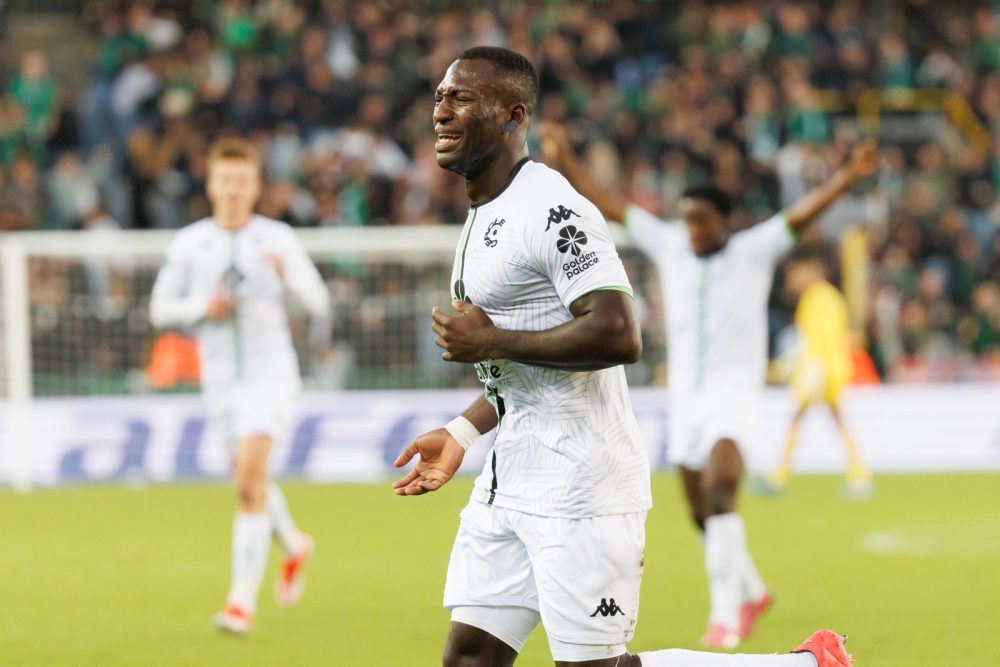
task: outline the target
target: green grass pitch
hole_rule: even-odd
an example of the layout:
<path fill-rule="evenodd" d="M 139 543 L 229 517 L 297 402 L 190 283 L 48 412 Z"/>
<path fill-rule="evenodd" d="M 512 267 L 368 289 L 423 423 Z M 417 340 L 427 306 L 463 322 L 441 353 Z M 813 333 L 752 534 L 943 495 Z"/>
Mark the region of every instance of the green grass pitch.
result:
<path fill-rule="evenodd" d="M 164 486 L 139 489 L 96 487 L 49 490 L 23 495 L 0 491 L 0 664 L 7 666 L 225 666 L 324 665 L 431 666 L 437 664 L 449 622 L 440 599 L 450 546 L 471 482 L 463 478 L 434 495 L 417 498 L 394 498 L 388 485 L 286 485 L 287 495 L 301 525 L 315 535 L 319 549 L 309 571 L 309 592 L 298 608 L 283 610 L 273 604 L 268 575 L 254 633 L 246 639 L 219 636 L 209 624 L 227 589 L 232 498 L 225 485 Z M 787 651 L 815 629 L 828 626 L 850 635 L 849 645 L 861 667 L 1000 666 L 1000 474 L 880 476 L 874 498 L 865 502 L 841 501 L 837 477 L 796 477 L 783 498 L 744 497 L 742 504 L 754 554 L 778 601 L 754 637 L 740 648 L 752 652 Z M 699 540 L 687 522 L 673 474 L 654 477 L 655 506 L 647 521 L 646 574 L 634 651 L 671 647 L 695 648 L 708 611 Z M 517 664 L 551 665 L 541 628 L 531 638 Z"/>

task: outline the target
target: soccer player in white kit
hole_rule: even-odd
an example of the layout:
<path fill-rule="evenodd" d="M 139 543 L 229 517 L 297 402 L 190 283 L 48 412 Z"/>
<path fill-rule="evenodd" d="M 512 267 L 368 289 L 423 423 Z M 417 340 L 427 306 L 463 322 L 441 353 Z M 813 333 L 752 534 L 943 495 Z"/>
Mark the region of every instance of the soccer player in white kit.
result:
<path fill-rule="evenodd" d="M 856 181 L 875 172 L 879 155 L 871 140 L 857 145 L 846 165 L 783 212 L 742 232 L 730 233 L 726 224 L 731 207 L 728 196 L 713 186 L 690 187 L 679 202 L 683 221 L 663 221 L 599 184 L 574 157 L 563 129 L 546 125 L 542 130 L 542 149 L 547 158 L 610 219 L 622 221 L 635 245 L 657 265 L 666 304 L 670 395 L 668 459 L 679 467 L 694 522 L 704 531 L 705 563 L 709 583 L 711 609 L 703 646 L 732 648 L 751 633 L 755 622 L 773 601 L 749 554 L 744 523 L 736 508 L 737 493 L 744 467 L 744 459 L 756 443 L 759 395 L 765 382 L 767 358 L 767 302 L 776 265 L 806 227 Z"/>
<path fill-rule="evenodd" d="M 284 432 L 301 382 L 285 310 L 285 289 L 295 294 L 314 318 L 326 318 L 329 312 L 329 292 L 298 238 L 288 224 L 253 214 L 261 192 L 261 160 L 254 146 L 241 138 L 226 138 L 213 145 L 208 154 L 207 193 L 212 206 L 212 216 L 189 225 L 176 234 L 154 285 L 150 307 L 152 323 L 158 327 L 193 327 L 197 333 L 203 397 L 211 417 L 222 427 L 233 451 L 233 466 L 238 504 L 232 535 L 232 581 L 226 604 L 213 620 L 220 629 L 244 635 L 251 628 L 260 585 L 266 567 L 272 534 L 286 555 L 274 589 L 279 605 L 295 604 L 303 592 L 303 567 L 313 550 L 312 538 L 297 529 L 280 488 L 268 482 L 267 461 L 274 440 Z"/>
<path fill-rule="evenodd" d="M 433 115 L 438 165 L 464 176 L 472 205 L 457 249 L 452 278 L 452 314 L 435 307 L 433 328 L 446 361 L 473 364 L 486 392 L 448 425 L 419 436 L 395 461 L 399 467 L 420 456 L 413 469 L 393 485 L 398 495 L 418 495 L 439 489 L 460 467 L 466 450 L 479 435 L 497 427 L 496 441 L 461 519 L 449 566 L 443 601 L 453 618 L 442 664 L 472 667 L 501 667 L 512 664 L 537 623 L 544 624 L 555 664 L 599 667 L 836 667 L 851 664 L 839 634 L 821 630 L 790 655 L 720 655 L 670 649 L 630 656 L 625 648 L 636 625 L 643 563 L 645 514 L 650 506 L 649 468 L 632 410 L 622 364 L 637 361 L 642 347 L 631 289 L 602 214 L 557 172 L 528 158 L 526 137 L 537 94 L 537 74 L 529 61 L 511 50 L 480 46 L 461 53 L 437 88 Z"/>

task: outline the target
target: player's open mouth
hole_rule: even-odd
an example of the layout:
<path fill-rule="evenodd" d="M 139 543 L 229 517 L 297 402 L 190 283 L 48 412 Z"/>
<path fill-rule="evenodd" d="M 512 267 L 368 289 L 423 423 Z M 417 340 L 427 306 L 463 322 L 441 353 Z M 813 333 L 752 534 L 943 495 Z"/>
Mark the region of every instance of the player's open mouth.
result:
<path fill-rule="evenodd" d="M 436 152 L 446 152 L 454 149 L 461 139 L 461 134 L 442 132 L 436 134 L 435 148 Z"/>

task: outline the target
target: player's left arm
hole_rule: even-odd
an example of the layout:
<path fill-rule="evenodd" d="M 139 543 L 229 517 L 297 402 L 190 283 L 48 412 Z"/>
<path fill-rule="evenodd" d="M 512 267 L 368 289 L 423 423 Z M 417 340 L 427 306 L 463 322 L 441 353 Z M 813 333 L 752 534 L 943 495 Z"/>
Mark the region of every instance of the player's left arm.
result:
<path fill-rule="evenodd" d="M 507 359 L 530 364 L 572 371 L 591 371 L 635 362 L 641 357 L 642 347 L 640 330 L 632 293 L 614 289 L 599 289 L 581 296 L 572 302 L 569 309 L 574 319 L 555 327 L 539 331 L 517 331 L 497 328 L 484 310 L 472 304 L 457 302 L 452 304 L 457 313 L 450 315 L 436 307 L 433 314 L 436 343 L 443 349 L 442 360 L 471 363 L 489 359 Z"/>
<path fill-rule="evenodd" d="M 281 253 L 267 257 L 287 287 L 303 304 L 313 318 L 326 320 L 330 314 L 330 293 L 318 270 L 313 263 L 300 239 L 290 228 Z"/>
<path fill-rule="evenodd" d="M 828 180 L 808 192 L 786 209 L 784 213 L 789 229 L 796 234 L 803 232 L 816 218 L 860 179 L 871 175 L 878 168 L 879 154 L 875 141 L 868 139 L 857 145 L 852 151 L 846 164 L 835 172 Z"/>

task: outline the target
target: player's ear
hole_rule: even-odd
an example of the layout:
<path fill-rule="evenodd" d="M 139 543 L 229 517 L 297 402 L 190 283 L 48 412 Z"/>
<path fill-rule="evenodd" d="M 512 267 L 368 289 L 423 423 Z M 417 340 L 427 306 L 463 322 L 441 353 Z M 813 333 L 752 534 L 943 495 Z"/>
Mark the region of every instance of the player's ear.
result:
<path fill-rule="evenodd" d="M 501 125 L 501 132 L 504 134 L 508 134 L 513 132 L 526 120 L 526 110 L 523 104 L 516 104 L 510 108 L 510 118 Z"/>

